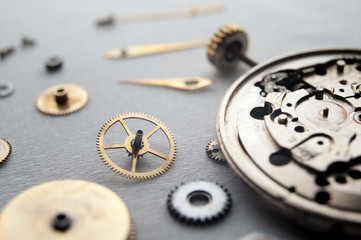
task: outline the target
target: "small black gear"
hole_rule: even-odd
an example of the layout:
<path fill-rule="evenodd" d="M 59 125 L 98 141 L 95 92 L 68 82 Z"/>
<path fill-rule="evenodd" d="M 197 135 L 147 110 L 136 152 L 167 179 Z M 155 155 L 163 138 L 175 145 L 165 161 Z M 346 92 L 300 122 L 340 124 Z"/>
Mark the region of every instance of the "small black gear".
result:
<path fill-rule="evenodd" d="M 226 160 L 224 156 L 220 147 L 219 142 L 217 139 L 212 139 L 207 145 L 205 150 L 208 157 L 214 160 L 218 161 L 225 164 Z"/>
<path fill-rule="evenodd" d="M 206 224 L 214 222 L 225 216 L 230 211 L 232 204 L 231 196 L 227 189 L 216 183 L 204 181 L 194 181 L 187 183 L 182 183 L 169 193 L 167 201 L 168 210 L 175 218 L 183 222 L 191 224 Z"/>

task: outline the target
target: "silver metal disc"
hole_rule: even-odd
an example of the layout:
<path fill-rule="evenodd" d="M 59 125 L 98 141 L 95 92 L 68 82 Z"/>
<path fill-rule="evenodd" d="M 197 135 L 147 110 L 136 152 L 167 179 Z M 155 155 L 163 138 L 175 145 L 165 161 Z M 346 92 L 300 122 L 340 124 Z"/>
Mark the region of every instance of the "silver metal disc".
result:
<path fill-rule="evenodd" d="M 361 100 L 360 96 L 361 74 L 361 49 L 328 49 L 317 51 L 305 52 L 276 59 L 255 67 L 235 82 L 226 93 L 220 105 L 217 118 L 217 133 L 222 151 L 230 165 L 248 184 L 299 222 L 318 230 L 327 231 L 336 229 L 352 235 L 361 235 L 361 143 Z"/>

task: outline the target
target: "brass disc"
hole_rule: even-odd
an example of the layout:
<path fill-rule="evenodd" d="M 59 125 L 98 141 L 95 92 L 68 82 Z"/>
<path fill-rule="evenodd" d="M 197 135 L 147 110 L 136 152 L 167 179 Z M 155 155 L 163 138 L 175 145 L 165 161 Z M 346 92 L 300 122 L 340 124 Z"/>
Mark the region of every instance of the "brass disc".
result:
<path fill-rule="evenodd" d="M 0 163 L 1 163 L 6 160 L 9 156 L 11 152 L 11 145 L 5 140 L 0 138 Z"/>
<path fill-rule="evenodd" d="M 115 193 L 108 189 L 95 183 L 79 180 L 60 180 L 46 183 L 30 188 L 17 196 L 5 206 L 0 216 L 0 240 L 48 240 L 50 239 L 55 240 L 59 239 L 64 240 L 97 240 L 101 239 L 112 240 L 128 239 L 131 234 L 131 220 L 129 212 L 125 204 Z M 60 230 L 55 227 L 54 221 L 66 219 L 70 219 L 71 224 L 68 228 Z M 63 221 L 61 226 L 65 227 Z"/>
<path fill-rule="evenodd" d="M 88 93 L 86 89 L 80 86 L 71 84 L 62 84 L 64 85 L 59 85 L 51 87 L 42 92 L 39 96 L 36 101 L 36 106 L 39 111 L 45 114 L 57 116 L 70 114 L 79 110 L 85 106 L 88 101 L 89 97 Z"/>

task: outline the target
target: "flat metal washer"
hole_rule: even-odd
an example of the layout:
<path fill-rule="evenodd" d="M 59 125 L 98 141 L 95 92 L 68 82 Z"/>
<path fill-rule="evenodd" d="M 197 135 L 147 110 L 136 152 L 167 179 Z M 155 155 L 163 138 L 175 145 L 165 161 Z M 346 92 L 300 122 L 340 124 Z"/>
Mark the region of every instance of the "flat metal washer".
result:
<path fill-rule="evenodd" d="M 14 84 L 13 84 L 9 82 L 0 82 L 0 98 L 4 98 L 10 95 L 15 91 L 15 87 Z"/>
<path fill-rule="evenodd" d="M 198 224 L 203 224 L 210 223 L 219 219 L 228 213 L 232 205 L 231 197 L 227 189 L 224 188 L 216 183 L 203 181 L 195 181 L 183 184 L 182 184 L 169 194 L 167 203 L 168 209 L 172 215 L 178 219 L 187 223 Z M 196 203 L 199 199 L 201 203 Z"/>

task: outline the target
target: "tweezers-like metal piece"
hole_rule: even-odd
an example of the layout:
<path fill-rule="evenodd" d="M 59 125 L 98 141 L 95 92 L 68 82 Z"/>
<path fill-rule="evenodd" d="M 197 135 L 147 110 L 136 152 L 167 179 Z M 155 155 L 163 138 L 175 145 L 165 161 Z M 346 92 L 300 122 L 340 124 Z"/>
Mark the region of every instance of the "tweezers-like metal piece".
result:
<path fill-rule="evenodd" d="M 189 77 L 185 78 L 180 78 L 158 79 L 123 79 L 119 80 L 119 83 L 134 84 L 148 85 L 166 87 L 179 89 L 192 91 L 195 90 L 199 89 L 204 88 L 213 84 L 213 81 L 211 80 L 199 77 Z"/>
<path fill-rule="evenodd" d="M 200 47 L 205 46 L 210 42 L 207 40 L 195 40 L 197 41 L 179 42 L 175 43 L 159 44 L 143 45 L 124 47 L 126 48 L 120 48 L 116 49 L 106 52 L 105 56 L 108 58 L 130 58 L 144 55 L 148 55 L 153 54 L 165 52 L 181 50 L 186 49 Z"/>
<path fill-rule="evenodd" d="M 216 13 L 224 11 L 225 7 L 224 4 L 212 4 L 214 5 L 199 6 L 195 6 L 182 9 L 177 9 L 158 12 L 138 14 L 121 16 L 112 16 L 112 15 L 99 18 L 96 23 L 99 26 L 118 24 L 132 23 L 137 22 L 143 22 L 150 21 L 167 19 L 171 19 L 196 16 Z"/>

